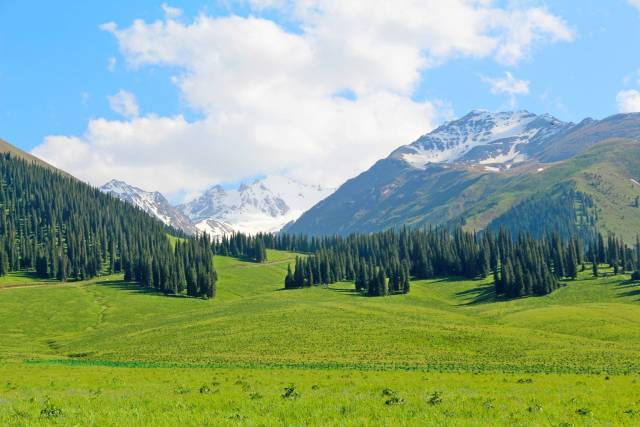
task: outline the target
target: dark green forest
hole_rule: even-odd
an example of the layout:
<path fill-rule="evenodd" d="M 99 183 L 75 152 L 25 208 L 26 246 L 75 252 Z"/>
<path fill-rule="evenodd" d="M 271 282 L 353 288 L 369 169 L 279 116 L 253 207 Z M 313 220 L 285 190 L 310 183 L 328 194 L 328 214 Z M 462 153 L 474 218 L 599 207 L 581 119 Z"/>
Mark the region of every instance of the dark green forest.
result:
<path fill-rule="evenodd" d="M 0 160 L 0 275 L 19 270 L 33 270 L 40 277 L 62 281 L 87 279 L 103 274 L 124 273 L 125 278 L 166 293 L 178 294 L 186 291 L 188 296 L 215 297 L 216 276 L 208 238 L 204 236 L 198 239 L 184 237 L 178 230 L 169 229 L 139 210 L 67 175 L 3 154 Z M 171 245 L 168 234 L 173 234 L 181 237 L 175 247 Z"/>

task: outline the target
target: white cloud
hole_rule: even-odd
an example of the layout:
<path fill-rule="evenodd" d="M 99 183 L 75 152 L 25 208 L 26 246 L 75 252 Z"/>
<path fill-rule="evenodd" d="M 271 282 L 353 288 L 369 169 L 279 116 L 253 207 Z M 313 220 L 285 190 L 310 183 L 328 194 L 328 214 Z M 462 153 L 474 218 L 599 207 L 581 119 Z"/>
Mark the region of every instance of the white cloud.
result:
<path fill-rule="evenodd" d="M 628 0 L 628 3 L 632 6 L 636 8 L 640 13 L 640 0 Z"/>
<path fill-rule="evenodd" d="M 483 78 L 483 80 L 491 85 L 491 93 L 496 94 L 521 95 L 527 95 L 529 92 L 529 81 L 521 80 L 514 78 L 511 72 L 505 72 L 505 78 Z"/>
<path fill-rule="evenodd" d="M 619 113 L 627 113 L 640 112 L 640 91 L 636 90 L 626 90 L 618 92 L 616 99 Z"/>
<path fill-rule="evenodd" d="M 33 153 L 95 184 L 116 176 L 136 185 L 169 193 L 191 192 L 218 181 L 232 181 L 256 174 L 286 173 L 307 181 L 338 184 L 431 128 L 442 113 L 434 102 L 411 99 L 416 87 L 420 84 L 424 70 L 456 57 L 494 58 L 498 63 L 513 64 L 527 58 L 539 43 L 572 40 L 572 33 L 562 20 L 539 8 L 500 8 L 485 0 L 399 0 L 392 2 L 380 0 L 244 0 L 257 11 L 271 7 L 281 7 L 301 29 L 293 34 L 269 19 L 236 16 L 212 17 L 202 13 L 192 22 L 176 19 L 180 11 L 164 5 L 165 19 L 150 23 L 138 19 L 129 27 L 120 29 L 112 22 L 100 27 L 116 36 L 122 54 L 131 67 L 164 66 L 177 70 L 173 80 L 186 104 L 205 118 L 190 123 L 181 117 L 138 116 L 135 98 L 119 93 L 112 103 L 112 108 L 130 120 L 122 121 L 92 120 L 84 136 L 74 138 L 49 136 Z M 353 100 L 335 95 L 347 90 L 355 95 Z M 61 148 L 65 143 L 73 146 L 74 157 Z"/>
<path fill-rule="evenodd" d="M 108 97 L 109 104 L 111 109 L 115 112 L 121 115 L 126 118 L 136 118 L 139 114 L 139 107 L 135 97 L 132 93 L 122 90 L 114 95 Z"/>
<path fill-rule="evenodd" d="M 573 31 L 559 18 L 540 8 L 534 8 L 525 10 L 505 11 L 497 12 L 495 18 L 497 25 L 505 29 L 496 52 L 496 59 L 503 64 L 512 65 L 527 57 L 535 43 L 545 41 L 553 42 L 564 41 L 572 41 L 574 37 Z"/>
<path fill-rule="evenodd" d="M 491 86 L 490 90 L 492 94 L 499 95 L 504 94 L 509 96 L 509 108 L 514 109 L 516 106 L 516 97 L 519 95 L 528 95 L 530 82 L 529 81 L 516 79 L 510 72 L 505 72 L 505 78 L 496 78 L 482 77 L 482 80 Z"/>
<path fill-rule="evenodd" d="M 167 19 L 175 19 L 179 18 L 182 14 L 182 10 L 181 9 L 169 6 L 167 3 L 163 3 L 161 6 L 164 12 Z"/>
<path fill-rule="evenodd" d="M 107 67 L 110 72 L 114 72 L 117 64 L 117 59 L 113 56 L 108 59 L 108 63 Z"/>

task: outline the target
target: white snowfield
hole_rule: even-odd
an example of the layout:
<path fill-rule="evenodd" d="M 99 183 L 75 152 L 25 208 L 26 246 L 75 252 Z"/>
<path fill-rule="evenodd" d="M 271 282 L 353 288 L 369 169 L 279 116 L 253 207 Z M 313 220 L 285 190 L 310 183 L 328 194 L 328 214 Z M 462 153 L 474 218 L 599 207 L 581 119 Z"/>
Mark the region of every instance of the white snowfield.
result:
<path fill-rule="evenodd" d="M 527 144 L 534 138 L 544 139 L 553 135 L 563 128 L 562 123 L 549 115 L 537 115 L 524 111 L 492 113 L 485 111 L 475 110 L 463 118 L 447 123 L 413 143 L 402 147 L 394 152 L 391 156 L 403 160 L 414 168 L 423 169 L 428 163 L 452 163 L 463 160 L 467 162 L 488 165 L 523 162 L 527 158 L 520 150 L 522 145 Z M 468 159 L 462 159 L 480 146 L 485 149 Z"/>

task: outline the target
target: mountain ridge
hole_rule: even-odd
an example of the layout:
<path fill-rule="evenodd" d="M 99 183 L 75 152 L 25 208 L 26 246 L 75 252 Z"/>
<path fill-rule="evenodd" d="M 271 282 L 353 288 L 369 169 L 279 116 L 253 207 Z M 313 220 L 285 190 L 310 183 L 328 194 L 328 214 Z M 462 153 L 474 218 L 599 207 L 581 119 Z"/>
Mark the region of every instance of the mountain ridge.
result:
<path fill-rule="evenodd" d="M 410 144 L 398 148 L 387 157 L 376 162 L 370 169 L 347 181 L 332 195 L 308 211 L 295 222 L 285 228 L 286 232 L 320 235 L 333 234 L 365 233 L 404 225 L 413 226 L 463 224 L 469 229 L 481 229 L 489 225 L 492 220 L 510 210 L 519 202 L 541 190 L 536 188 L 537 176 L 553 178 L 561 170 L 558 166 L 584 155 L 599 144 L 621 144 L 622 139 L 627 141 L 627 148 L 634 152 L 639 150 L 640 128 L 640 114 L 615 115 L 601 120 L 586 119 L 577 124 L 559 122 L 553 126 L 558 128 L 550 137 L 545 133 L 543 138 L 533 136 L 523 141 L 520 133 L 504 138 L 493 139 L 475 135 L 471 139 L 460 129 L 448 133 L 457 137 L 457 143 L 468 144 L 463 150 L 454 146 L 455 157 L 447 157 L 452 144 L 442 146 L 440 162 L 431 161 L 428 155 L 420 157 L 420 161 L 404 158 L 405 154 L 415 154 L 415 147 L 424 148 L 424 141 L 430 142 L 450 126 L 467 121 L 475 112 L 440 127 Z M 474 147 L 485 147 L 502 150 L 515 148 L 522 157 L 511 156 L 502 162 L 486 163 L 484 156 L 476 156 L 472 161 L 469 155 Z M 607 215 L 599 218 L 601 227 L 620 222 L 611 209 L 607 209 Z M 584 182 L 578 169 L 561 178 Z M 541 117 L 547 123 L 554 123 L 556 119 L 543 116 L 527 117 L 526 123 L 533 123 Z M 493 123 L 476 125 L 484 134 L 491 134 Z M 607 169 L 615 169 L 622 159 L 610 159 L 606 165 Z M 611 185 L 621 192 L 622 181 L 616 177 Z M 588 186 L 582 190 L 592 193 L 596 191 Z M 520 116 L 532 114 L 527 112 L 515 112 Z M 627 183 L 638 177 L 628 176 Z M 487 113 L 497 115 L 505 113 Z"/>

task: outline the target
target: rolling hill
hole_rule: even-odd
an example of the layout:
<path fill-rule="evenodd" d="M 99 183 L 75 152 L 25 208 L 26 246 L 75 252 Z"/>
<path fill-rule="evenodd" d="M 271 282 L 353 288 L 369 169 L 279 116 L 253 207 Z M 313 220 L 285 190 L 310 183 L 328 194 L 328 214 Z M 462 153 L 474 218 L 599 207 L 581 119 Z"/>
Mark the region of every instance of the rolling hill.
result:
<path fill-rule="evenodd" d="M 7 425 L 235 425 L 623 425 L 634 424 L 638 387 L 640 320 L 637 310 L 639 289 L 623 275 L 593 278 L 586 272 L 565 287 L 546 297 L 509 300 L 495 299 L 490 280 L 437 279 L 413 282 L 410 295 L 372 299 L 358 296 L 351 283 L 282 292 L 282 277 L 296 254 L 270 250 L 268 264 L 255 264 L 228 257 L 215 257 L 221 283 L 217 300 L 168 298 L 125 281 L 120 274 L 62 285 L 24 282 L 8 289 L 15 276 L 0 278 L 0 321 L 5 327 L 0 336 L 0 375 L 3 379 L 0 424 Z"/>

